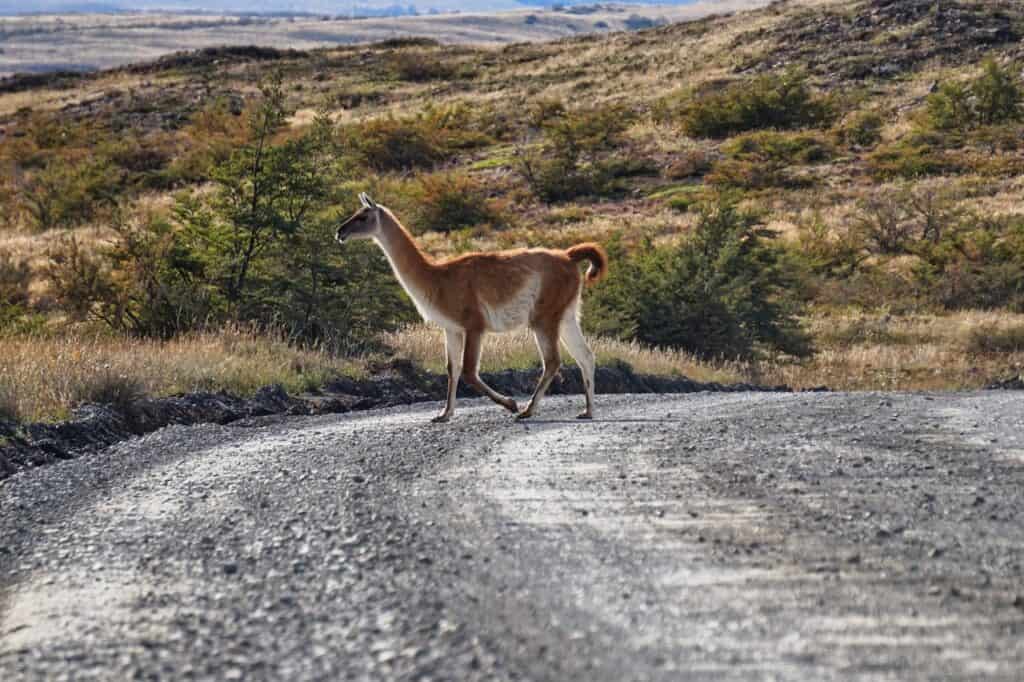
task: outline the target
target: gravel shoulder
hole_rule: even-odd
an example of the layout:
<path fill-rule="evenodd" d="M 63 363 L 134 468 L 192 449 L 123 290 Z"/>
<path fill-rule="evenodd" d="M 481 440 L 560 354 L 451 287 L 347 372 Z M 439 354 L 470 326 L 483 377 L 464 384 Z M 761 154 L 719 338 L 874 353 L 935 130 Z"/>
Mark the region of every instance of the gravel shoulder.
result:
<path fill-rule="evenodd" d="M 1018 679 L 1024 660 L 1024 410 L 1014 392 L 953 394 L 826 394 L 702 393 L 677 396 L 598 396 L 599 421 L 572 422 L 579 397 L 552 397 L 538 421 L 515 424 L 493 406 L 466 400 L 450 425 L 428 424 L 436 404 L 327 416 L 255 419 L 229 426 L 171 427 L 84 458 L 17 474 L 0 484 L 0 678 L 7 680 L 160 677 L 211 679 L 795 679 Z"/>

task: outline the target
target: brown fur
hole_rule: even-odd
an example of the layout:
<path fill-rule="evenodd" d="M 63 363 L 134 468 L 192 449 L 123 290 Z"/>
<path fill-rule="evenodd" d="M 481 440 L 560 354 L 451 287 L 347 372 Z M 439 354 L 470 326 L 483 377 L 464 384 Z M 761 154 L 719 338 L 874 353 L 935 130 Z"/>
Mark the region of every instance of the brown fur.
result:
<path fill-rule="evenodd" d="M 608 259 L 607 254 L 601 246 L 595 243 L 588 242 L 571 247 L 566 252 L 570 259 L 576 262 L 589 261 L 591 265 L 588 269 L 586 277 L 586 281 L 588 285 L 595 284 L 606 276 L 608 265 Z"/>

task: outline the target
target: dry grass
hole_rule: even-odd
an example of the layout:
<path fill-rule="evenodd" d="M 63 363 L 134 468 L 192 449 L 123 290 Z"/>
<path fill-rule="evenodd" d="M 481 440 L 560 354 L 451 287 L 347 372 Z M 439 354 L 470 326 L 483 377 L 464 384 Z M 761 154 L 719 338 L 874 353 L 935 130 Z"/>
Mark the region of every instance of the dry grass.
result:
<path fill-rule="evenodd" d="M 199 390 L 223 391 L 245 396 L 264 386 L 278 382 L 294 393 L 312 389 L 337 375 L 359 376 L 365 372 L 365 359 L 339 359 L 319 351 L 295 349 L 283 341 L 238 329 L 213 333 L 194 334 L 163 342 L 83 334 L 0 338 L 0 419 L 49 420 L 65 418 L 74 407 L 89 402 L 126 403 L 143 395 L 160 396 Z M 820 348 L 810 361 L 774 360 L 751 366 L 729 363 L 707 364 L 684 352 L 651 348 L 606 338 L 590 339 L 601 366 L 624 361 L 639 373 L 686 377 L 703 382 L 786 384 L 798 389 L 824 385 L 836 390 L 956 390 L 980 388 L 993 379 L 1021 372 L 1024 367 L 1024 314 L 968 312 L 944 316 L 887 317 L 822 315 L 807 322 Z M 397 355 L 435 372 L 444 372 L 443 333 L 434 326 L 414 325 L 382 337 Z M 525 331 L 486 337 L 481 370 L 526 369 L 540 365 L 533 338 Z M 574 364 L 563 350 L 563 362 Z"/>
<path fill-rule="evenodd" d="M 142 395 L 161 396 L 199 390 L 224 391 L 245 396 L 266 385 L 280 383 L 290 391 L 301 391 L 320 386 L 331 376 L 360 374 L 361 366 L 356 361 L 333 358 L 322 352 L 298 350 L 279 340 L 241 330 L 226 330 L 221 332 L 188 335 L 169 342 L 150 341 L 97 335 L 72 335 L 57 337 L 28 337 L 0 338 L 0 413 L 7 412 L 25 420 L 58 419 L 66 417 L 75 406 L 89 402 L 122 402 Z"/>
<path fill-rule="evenodd" d="M 807 322 L 819 350 L 811 360 L 776 359 L 753 365 L 704 363 L 684 352 L 659 349 L 604 338 L 590 339 L 601 365 L 624 360 L 640 373 L 685 376 L 696 380 L 729 383 L 750 381 L 767 385 L 786 384 L 800 390 L 824 385 L 836 390 L 959 390 L 980 388 L 992 380 L 1024 370 L 1024 314 L 967 312 L 941 316 L 925 315 L 895 318 L 884 315 L 820 315 Z M 439 329 L 417 324 L 385 337 L 385 342 L 400 355 L 434 371 L 444 372 L 444 339 Z M 484 344 L 482 371 L 539 367 L 539 358 L 532 337 L 525 331 L 488 337 Z M 563 351 L 563 361 L 571 365 L 571 358 Z"/>
<path fill-rule="evenodd" d="M 23 230 L 0 230 L 0 253 L 10 254 L 15 263 L 27 262 L 30 268 L 29 292 L 33 302 L 38 302 L 47 296 L 50 285 L 46 278 L 46 268 L 50 261 L 49 255 L 64 239 L 73 238 L 82 246 L 86 253 L 91 253 L 112 239 L 114 234 L 109 227 L 94 225 L 87 225 L 72 230 L 56 229 L 40 233 Z"/>
<path fill-rule="evenodd" d="M 965 312 L 940 316 L 925 315 L 891 318 L 887 315 L 823 316 L 810 321 L 810 330 L 819 346 L 819 352 L 807 362 L 770 362 L 760 368 L 760 380 L 770 383 L 784 383 L 797 389 L 824 385 L 837 390 L 956 390 L 981 388 L 993 379 L 1020 372 L 1024 365 L 1024 315 L 1008 313 Z"/>
<path fill-rule="evenodd" d="M 647 348 L 639 344 L 604 338 L 591 338 L 590 342 L 600 365 L 609 365 L 621 361 L 628 363 L 636 372 L 668 376 L 684 376 L 698 381 L 730 383 L 745 380 L 738 368 L 730 365 L 713 366 L 699 361 L 689 354 L 679 351 Z M 481 362 L 483 372 L 494 372 L 506 369 L 524 369 L 539 367 L 540 358 L 532 335 L 526 329 L 515 332 L 487 335 Z M 401 357 L 406 358 L 432 371 L 445 372 L 444 342 L 442 330 L 426 325 L 412 325 L 397 332 L 385 335 L 383 341 Z M 562 359 L 565 364 L 575 364 L 563 347 Z"/>

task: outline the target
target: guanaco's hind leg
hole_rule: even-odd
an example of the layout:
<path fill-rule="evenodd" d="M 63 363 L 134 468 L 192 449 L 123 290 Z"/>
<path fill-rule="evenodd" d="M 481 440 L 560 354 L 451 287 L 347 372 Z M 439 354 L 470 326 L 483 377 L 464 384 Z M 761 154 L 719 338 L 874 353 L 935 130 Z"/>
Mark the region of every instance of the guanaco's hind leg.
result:
<path fill-rule="evenodd" d="M 533 416 L 537 406 L 560 368 L 560 357 L 558 349 L 558 339 L 557 328 L 549 329 L 539 327 L 533 329 L 536 342 L 543 361 L 543 373 L 527 407 L 517 415 L 516 419 L 525 419 Z"/>
<path fill-rule="evenodd" d="M 448 422 L 455 408 L 457 387 L 462 370 L 464 345 L 466 336 L 462 331 L 452 331 L 445 329 L 445 345 L 447 360 L 448 389 L 446 406 L 443 412 L 431 421 L 438 423 Z"/>
<path fill-rule="evenodd" d="M 483 332 L 467 331 L 465 337 L 465 342 L 463 360 L 462 377 L 465 382 L 497 403 L 513 413 L 518 412 L 518 406 L 512 398 L 499 393 L 486 384 L 479 376 L 479 363 L 482 350 Z"/>
<path fill-rule="evenodd" d="M 592 419 L 595 385 L 595 357 L 584 336 L 575 313 L 575 306 L 573 306 L 563 319 L 561 327 L 561 339 L 570 354 L 579 366 L 582 376 L 586 398 L 585 411 L 578 415 L 577 419 Z"/>

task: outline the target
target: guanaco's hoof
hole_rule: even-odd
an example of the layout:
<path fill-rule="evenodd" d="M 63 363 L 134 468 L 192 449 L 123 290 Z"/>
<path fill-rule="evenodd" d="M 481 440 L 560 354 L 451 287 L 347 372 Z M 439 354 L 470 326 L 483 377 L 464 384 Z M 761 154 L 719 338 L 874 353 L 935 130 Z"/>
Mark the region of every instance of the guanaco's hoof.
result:
<path fill-rule="evenodd" d="M 431 420 L 433 424 L 434 423 L 446 423 L 450 420 L 450 415 L 445 414 L 441 414 Z"/>
<path fill-rule="evenodd" d="M 514 414 L 518 414 L 519 410 L 517 403 L 513 400 L 511 400 L 503 405 L 506 409 Z"/>
<path fill-rule="evenodd" d="M 581 420 L 593 420 L 593 415 L 589 412 L 582 412 L 576 416 L 576 419 Z"/>
<path fill-rule="evenodd" d="M 530 410 L 526 410 L 517 413 L 515 417 L 516 420 L 519 421 L 525 420 L 530 418 L 534 415 Z"/>

